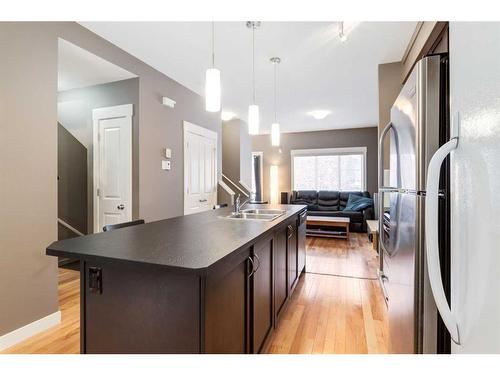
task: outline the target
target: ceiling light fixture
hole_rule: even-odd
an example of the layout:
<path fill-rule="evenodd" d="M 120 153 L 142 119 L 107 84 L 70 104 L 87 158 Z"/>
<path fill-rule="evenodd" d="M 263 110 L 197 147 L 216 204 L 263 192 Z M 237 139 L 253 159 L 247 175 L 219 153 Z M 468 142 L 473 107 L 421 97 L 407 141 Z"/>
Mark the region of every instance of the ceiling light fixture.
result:
<path fill-rule="evenodd" d="M 219 112 L 221 108 L 221 76 L 220 71 L 215 66 L 215 62 L 214 41 L 215 37 L 214 32 L 214 22 L 212 22 L 212 67 L 206 70 L 205 97 L 206 103 L 206 111 L 211 112 Z"/>
<path fill-rule="evenodd" d="M 222 111 L 221 114 L 221 120 L 224 121 L 229 121 L 236 117 L 236 114 L 230 111 Z"/>
<path fill-rule="evenodd" d="M 255 84 L 255 30 L 260 27 L 261 22 L 257 21 L 248 21 L 246 24 L 247 27 L 252 29 L 252 74 L 253 96 L 253 101 L 248 110 L 248 129 L 250 135 L 255 135 L 259 133 L 259 108 L 256 103 Z"/>
<path fill-rule="evenodd" d="M 342 43 L 346 42 L 347 40 L 347 34 L 345 34 L 344 29 L 344 22 L 340 22 L 339 33 L 339 38 Z"/>
<path fill-rule="evenodd" d="M 321 120 L 323 119 L 331 113 L 330 111 L 326 110 L 316 110 L 308 112 L 308 115 L 312 116 L 313 118 L 317 120 Z"/>
<path fill-rule="evenodd" d="M 271 126 L 271 142 L 272 146 L 280 146 L 280 125 L 277 120 L 277 67 L 279 63 L 280 65 L 281 59 L 278 57 L 273 57 L 269 60 L 274 64 L 274 122 Z"/>

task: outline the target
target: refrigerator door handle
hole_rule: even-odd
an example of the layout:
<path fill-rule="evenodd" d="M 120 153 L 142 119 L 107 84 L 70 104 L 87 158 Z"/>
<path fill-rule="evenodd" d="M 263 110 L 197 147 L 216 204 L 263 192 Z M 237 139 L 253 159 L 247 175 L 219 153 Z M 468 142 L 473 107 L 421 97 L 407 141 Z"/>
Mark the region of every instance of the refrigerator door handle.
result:
<path fill-rule="evenodd" d="M 455 137 L 439 148 L 432 157 L 428 166 L 426 193 L 425 218 L 426 252 L 428 271 L 431 288 L 437 308 L 445 325 L 450 333 L 451 338 L 456 344 L 460 345 L 460 338 L 457 320 L 448 304 L 443 285 L 441 275 L 439 254 L 438 231 L 438 210 L 439 182 L 441 165 L 448 154 L 458 146 L 458 137 Z"/>
<path fill-rule="evenodd" d="M 386 251 L 385 247 L 383 243 L 383 223 L 384 207 L 383 196 L 384 192 L 390 191 L 392 189 L 386 189 L 384 185 L 383 178 L 384 172 L 383 167 L 384 145 L 384 141 L 385 137 L 393 127 L 392 121 L 391 123 L 390 121 L 382 131 L 379 139 L 378 158 L 378 185 L 379 189 L 378 200 L 378 221 L 379 243 L 380 253 Z M 392 190 L 397 191 L 396 188 Z"/>

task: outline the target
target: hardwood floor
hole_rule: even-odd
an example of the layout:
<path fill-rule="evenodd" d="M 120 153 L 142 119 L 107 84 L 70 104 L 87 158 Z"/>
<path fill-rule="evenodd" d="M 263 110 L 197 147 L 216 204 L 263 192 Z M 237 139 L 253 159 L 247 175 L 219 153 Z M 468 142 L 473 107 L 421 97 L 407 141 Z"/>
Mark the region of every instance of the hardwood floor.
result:
<path fill-rule="evenodd" d="M 301 277 L 296 290 L 266 348 L 266 353 L 387 353 L 388 333 L 385 303 L 376 278 L 376 257 L 367 239 L 365 234 L 352 233 L 349 241 L 337 239 L 321 238 L 307 238 L 307 271 L 316 273 L 307 273 Z M 80 284 L 78 271 L 59 269 L 59 300 L 62 317 L 61 324 L 12 347 L 2 353 L 80 353 L 79 333 L 79 324 L 80 320 L 79 303 Z"/>
<path fill-rule="evenodd" d="M 307 237 L 307 273 L 303 275 L 291 300 L 266 348 L 266 353 L 302 353 L 306 354 L 319 353 L 343 354 L 388 353 L 388 326 L 385 302 L 376 277 L 377 258 L 368 241 L 365 234 L 353 233 L 349 241 L 336 239 Z M 331 276 L 335 274 L 344 276 Z"/>
<path fill-rule="evenodd" d="M 79 272 L 74 270 L 59 268 L 59 304 L 62 317 L 59 325 L 34 336 L 27 340 L 11 347 L 1 354 L 75 354 L 80 353 L 80 281 Z"/>
<path fill-rule="evenodd" d="M 352 233 L 349 239 L 342 239 L 318 237 L 307 237 L 307 271 L 311 273 L 328 274 L 342 276 L 366 278 L 376 279 L 379 260 L 376 253 L 372 248 L 372 245 L 366 234 Z"/>

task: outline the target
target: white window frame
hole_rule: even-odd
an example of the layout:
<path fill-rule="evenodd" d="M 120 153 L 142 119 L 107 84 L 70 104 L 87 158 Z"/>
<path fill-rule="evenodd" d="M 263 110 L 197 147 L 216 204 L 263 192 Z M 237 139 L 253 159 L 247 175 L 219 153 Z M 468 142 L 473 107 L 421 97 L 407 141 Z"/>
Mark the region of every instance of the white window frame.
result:
<path fill-rule="evenodd" d="M 294 156 L 311 156 L 334 155 L 356 155 L 363 154 L 362 163 L 362 186 L 361 190 L 366 192 L 366 165 L 367 147 L 344 147 L 342 148 L 332 148 L 310 149 L 299 149 L 290 151 L 291 157 L 291 189 L 294 190 L 295 189 L 294 182 Z"/>

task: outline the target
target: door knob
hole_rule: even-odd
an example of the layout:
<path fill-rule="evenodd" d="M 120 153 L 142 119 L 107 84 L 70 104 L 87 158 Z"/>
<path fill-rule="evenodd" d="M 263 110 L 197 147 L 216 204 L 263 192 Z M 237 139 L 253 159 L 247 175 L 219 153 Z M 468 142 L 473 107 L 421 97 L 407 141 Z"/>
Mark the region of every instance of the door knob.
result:
<path fill-rule="evenodd" d="M 122 210 L 125 208 L 124 204 L 121 204 L 117 206 L 117 209 Z"/>

